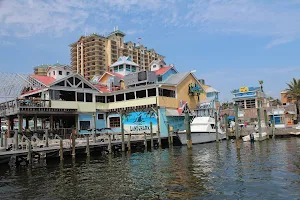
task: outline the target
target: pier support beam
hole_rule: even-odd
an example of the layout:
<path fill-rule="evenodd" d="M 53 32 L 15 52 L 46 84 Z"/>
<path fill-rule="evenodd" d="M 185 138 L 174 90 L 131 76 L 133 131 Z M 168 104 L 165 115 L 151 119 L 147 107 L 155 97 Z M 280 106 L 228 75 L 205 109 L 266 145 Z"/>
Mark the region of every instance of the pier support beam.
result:
<path fill-rule="evenodd" d="M 125 152 L 125 137 L 124 133 L 125 135 L 124 130 L 123 115 L 122 111 L 120 114 L 121 126 L 121 133 L 122 147 L 122 152 Z"/>
<path fill-rule="evenodd" d="M 159 115 L 160 111 L 159 113 L 158 98 L 156 95 L 156 108 L 157 122 L 157 130 L 158 144 L 160 149 L 162 145 L 161 141 L 160 132 L 160 121 L 159 117 L 160 119 Z"/>
<path fill-rule="evenodd" d="M 23 130 L 23 116 L 19 114 L 18 117 L 18 132 L 22 132 Z"/>
<path fill-rule="evenodd" d="M 128 151 L 131 151 L 131 133 L 128 134 L 127 143 L 127 147 Z"/>
<path fill-rule="evenodd" d="M 192 148 L 192 139 L 191 134 L 190 121 L 190 117 L 188 112 L 186 112 L 185 115 L 185 122 L 186 132 L 187 144 L 187 148 L 190 149 Z"/>
<path fill-rule="evenodd" d="M 17 130 L 13 131 L 15 132 L 14 135 L 14 150 L 18 150 L 19 149 L 18 146 L 18 141 L 19 143 L 18 139 L 19 141 L 18 135 L 18 131 Z"/>
<path fill-rule="evenodd" d="M 236 142 L 236 146 L 239 150 L 240 146 L 240 142 L 239 133 L 238 118 L 238 104 L 235 103 L 234 106 L 235 122 L 235 132 Z"/>
<path fill-rule="evenodd" d="M 153 150 L 154 146 L 153 133 L 153 124 L 154 123 L 150 122 L 150 130 L 151 144 L 151 150 Z"/>
<path fill-rule="evenodd" d="M 86 152 L 87 156 L 90 156 L 90 151 L 89 138 L 89 134 L 86 138 Z"/>
<path fill-rule="evenodd" d="M 267 112 L 268 111 L 264 110 L 264 116 L 266 129 L 267 137 L 268 140 L 269 138 L 268 125 L 268 119 Z"/>
<path fill-rule="evenodd" d="M 33 122 L 34 120 L 34 131 L 37 131 L 37 115 L 34 115 Z"/>
<path fill-rule="evenodd" d="M 59 150 L 60 161 L 63 161 L 63 141 L 64 140 L 60 139 L 60 152 Z"/>
<path fill-rule="evenodd" d="M 75 141 L 76 143 L 75 139 L 76 140 L 75 136 L 76 132 L 76 129 L 73 128 L 72 131 L 72 136 L 71 134 L 72 140 L 72 158 L 75 158 Z"/>
<path fill-rule="evenodd" d="M 111 135 L 109 132 L 108 137 L 109 142 L 108 147 L 108 153 L 111 154 L 112 152 L 112 144 Z"/>
<path fill-rule="evenodd" d="M 48 142 L 49 136 L 49 131 L 47 128 L 45 131 L 45 146 L 48 147 L 49 145 L 49 140 Z"/>
<path fill-rule="evenodd" d="M 218 127 L 218 119 L 217 112 L 214 113 L 215 122 L 215 126 L 216 140 L 217 144 L 219 142 L 219 138 Z"/>
<path fill-rule="evenodd" d="M 257 115 L 258 121 L 258 125 L 259 137 L 259 141 L 263 140 L 262 139 L 261 124 L 261 116 L 260 111 L 261 101 L 258 101 Z"/>
<path fill-rule="evenodd" d="M 145 131 L 144 133 L 144 142 L 146 152 L 148 148 L 147 139 L 147 135 Z"/>

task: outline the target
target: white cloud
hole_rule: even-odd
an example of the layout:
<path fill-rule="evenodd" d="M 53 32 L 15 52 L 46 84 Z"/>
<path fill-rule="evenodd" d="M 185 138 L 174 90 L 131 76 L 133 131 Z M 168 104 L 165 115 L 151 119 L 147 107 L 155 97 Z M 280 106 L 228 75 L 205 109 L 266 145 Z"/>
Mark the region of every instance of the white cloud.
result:
<path fill-rule="evenodd" d="M 16 43 L 4 40 L 0 40 L 0 46 L 14 46 L 15 44 Z"/>

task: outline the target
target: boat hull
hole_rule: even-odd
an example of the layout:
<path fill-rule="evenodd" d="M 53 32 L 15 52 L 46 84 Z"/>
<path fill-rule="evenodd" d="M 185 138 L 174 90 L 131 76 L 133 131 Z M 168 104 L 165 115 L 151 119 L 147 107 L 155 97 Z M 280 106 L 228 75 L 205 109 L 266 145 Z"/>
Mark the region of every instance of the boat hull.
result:
<path fill-rule="evenodd" d="M 192 132 L 191 134 L 192 140 L 192 144 L 199 144 L 204 143 L 215 142 L 216 140 L 216 133 L 206 132 Z M 186 145 L 187 144 L 187 140 L 186 133 L 184 132 L 180 133 L 177 133 L 177 135 L 182 145 Z M 222 140 L 226 138 L 226 135 L 222 133 L 219 133 L 219 139 Z"/>
<path fill-rule="evenodd" d="M 251 141 L 250 136 L 251 135 L 247 135 L 247 136 L 242 137 L 243 142 L 250 142 Z M 267 133 L 265 132 L 262 133 L 261 141 L 264 140 L 268 139 L 267 138 Z M 257 133 L 258 134 L 254 134 L 254 141 L 260 141 L 259 134 Z"/>

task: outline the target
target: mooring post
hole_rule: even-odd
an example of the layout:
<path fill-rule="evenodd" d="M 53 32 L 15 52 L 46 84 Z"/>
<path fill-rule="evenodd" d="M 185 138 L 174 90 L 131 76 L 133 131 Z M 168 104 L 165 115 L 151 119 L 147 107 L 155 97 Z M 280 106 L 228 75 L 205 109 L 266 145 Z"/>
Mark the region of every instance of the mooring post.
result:
<path fill-rule="evenodd" d="M 240 143 L 239 138 L 240 140 L 239 135 L 239 131 L 238 116 L 238 105 L 236 102 L 234 105 L 235 122 L 235 131 L 236 143 L 236 147 L 239 148 L 240 148 Z"/>
<path fill-rule="evenodd" d="M 61 137 L 60 142 L 60 152 L 59 150 L 60 161 L 63 161 L 63 141 Z"/>
<path fill-rule="evenodd" d="M 49 131 L 47 128 L 45 131 L 45 146 L 48 147 L 49 145 L 49 140 L 48 142 L 49 136 Z"/>
<path fill-rule="evenodd" d="M 160 121 L 159 112 L 160 114 L 158 103 L 158 99 L 156 96 L 156 110 L 157 124 L 157 130 L 158 144 L 160 149 L 162 146 L 161 140 L 160 125 Z"/>
<path fill-rule="evenodd" d="M 264 111 L 265 125 L 266 127 L 267 139 L 269 139 L 268 124 L 268 119 L 267 112 L 265 109 Z"/>
<path fill-rule="evenodd" d="M 171 124 L 167 123 L 168 135 L 168 141 L 169 147 L 171 144 L 170 131 L 170 125 Z"/>
<path fill-rule="evenodd" d="M 3 137 L 3 143 L 6 150 L 7 148 L 7 136 L 4 132 Z"/>
<path fill-rule="evenodd" d="M 225 120 L 225 125 L 224 128 L 225 126 L 226 136 L 226 140 L 230 139 L 229 138 L 228 127 L 228 118 L 227 114 L 224 114 L 224 120 L 225 118 L 224 122 Z"/>
<path fill-rule="evenodd" d="M 0 144 L 2 148 L 4 145 L 4 137 L 5 133 L 3 131 L 3 134 L 1 130 L 0 129 L 1 139 L 1 144 Z"/>
<path fill-rule="evenodd" d="M 129 132 L 128 136 L 127 140 L 128 139 L 127 143 L 127 147 L 128 151 L 131 151 L 131 132 L 130 134 Z"/>
<path fill-rule="evenodd" d="M 111 154 L 112 152 L 112 144 L 111 135 L 112 134 L 108 133 L 109 144 L 108 145 L 108 153 Z"/>
<path fill-rule="evenodd" d="M 89 135 L 87 135 L 86 140 L 86 152 L 87 156 L 90 156 L 90 150 L 89 139 Z"/>
<path fill-rule="evenodd" d="M 261 127 L 261 116 L 260 111 L 261 101 L 258 101 L 257 115 L 258 121 L 258 125 L 259 137 L 259 141 L 263 140 L 262 139 L 262 134 L 261 130 L 262 132 Z"/>
<path fill-rule="evenodd" d="M 144 133 L 144 140 L 145 150 L 149 149 L 148 148 L 147 143 L 147 135 L 145 131 Z"/>
<path fill-rule="evenodd" d="M 31 141 L 29 141 L 28 145 L 28 149 L 27 160 L 30 165 L 32 162 L 32 150 Z"/>
<path fill-rule="evenodd" d="M 275 121 L 273 117 L 272 124 L 272 137 L 274 140 L 275 136 Z"/>
<path fill-rule="evenodd" d="M 73 129 L 72 129 L 72 158 L 75 158 L 75 141 L 76 143 L 75 132 L 77 130 Z"/>
<path fill-rule="evenodd" d="M 154 147 L 154 143 L 153 136 L 153 124 L 154 123 L 150 122 L 150 130 L 151 144 L 151 151 Z"/>
<path fill-rule="evenodd" d="M 216 142 L 219 142 L 219 138 L 218 127 L 218 119 L 217 112 L 214 113 L 215 123 L 215 128 L 216 138 Z"/>
<path fill-rule="evenodd" d="M 187 144 L 187 148 L 190 149 L 192 148 L 192 139 L 191 134 L 190 121 L 190 117 L 188 112 L 186 112 L 185 115 L 185 120 L 186 132 Z"/>
<path fill-rule="evenodd" d="M 14 133 L 14 150 L 18 150 L 18 130 L 15 130 Z"/>
<path fill-rule="evenodd" d="M 125 142 L 124 127 L 123 118 L 123 114 L 122 111 L 120 115 L 121 123 L 121 133 L 122 147 L 122 152 L 125 152 Z"/>

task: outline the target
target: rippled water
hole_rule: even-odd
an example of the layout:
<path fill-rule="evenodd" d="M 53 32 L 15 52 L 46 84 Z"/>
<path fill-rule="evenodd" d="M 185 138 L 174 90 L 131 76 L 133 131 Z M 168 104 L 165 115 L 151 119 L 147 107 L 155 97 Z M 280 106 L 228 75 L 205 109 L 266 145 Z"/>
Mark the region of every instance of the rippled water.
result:
<path fill-rule="evenodd" d="M 218 145 L 214 143 L 195 145 L 191 151 L 187 150 L 185 146 L 181 147 L 174 147 L 170 149 L 156 150 L 152 152 L 138 152 L 130 154 L 122 154 L 111 156 L 103 155 L 93 156 L 89 159 L 83 158 L 77 159 L 75 163 L 67 159 L 62 166 L 58 162 L 35 164 L 32 169 L 27 167 L 19 168 L 12 168 L 0 166 L 0 199 L 133 199 L 287 199 L 300 199 L 300 138 L 291 138 L 266 141 L 252 145 L 248 143 L 242 144 L 240 151 L 236 150 L 234 143 L 224 141 Z"/>

